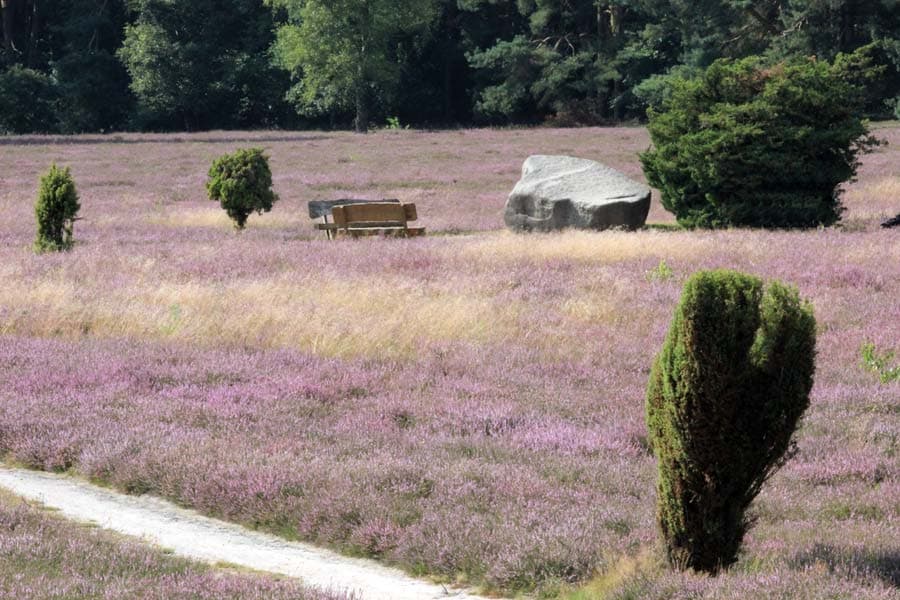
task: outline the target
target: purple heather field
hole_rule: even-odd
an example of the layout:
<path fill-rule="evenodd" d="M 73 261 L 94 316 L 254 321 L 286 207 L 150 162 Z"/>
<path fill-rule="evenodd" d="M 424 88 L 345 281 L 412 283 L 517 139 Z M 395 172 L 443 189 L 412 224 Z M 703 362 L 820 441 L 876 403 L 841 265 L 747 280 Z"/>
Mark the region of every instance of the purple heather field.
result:
<path fill-rule="evenodd" d="M 860 365 L 863 342 L 900 353 L 900 231 L 881 229 L 879 221 L 900 211 L 900 127 L 883 127 L 877 133 L 891 144 L 864 158 L 858 182 L 848 185 L 843 226 L 813 231 L 640 231 L 517 236 L 502 230 L 503 203 L 529 153 L 565 153 L 599 160 L 642 179 L 636 153 L 650 144 L 644 128 L 350 133 L 233 133 L 1 139 L 0 241 L 0 456 L 31 468 L 69 471 L 132 493 L 154 493 L 208 514 L 386 562 L 445 581 L 467 582 L 501 595 L 519 591 L 562 598 L 900 598 L 900 382 L 884 383 Z M 697 269 L 728 267 L 792 283 L 814 303 L 819 330 L 817 375 L 810 408 L 797 437 L 798 453 L 766 486 L 752 509 L 757 518 L 737 566 L 717 579 L 672 573 L 661 564 L 654 520 L 655 461 L 647 451 L 643 401 L 649 366 L 662 341 L 685 279 Z M 349 195 L 413 200 L 430 236 L 409 240 L 326 241 L 310 226 L 305 200 Z M 245 233 L 235 234 L 219 207 L 205 198 L 205 174 L 213 157 L 246 145 L 267 149 L 280 199 L 271 214 L 251 216 Z M 71 166 L 83 203 L 71 253 L 34 256 L 33 204 L 39 175 L 52 161 Z M 675 222 L 654 199 L 650 222 Z"/>
<path fill-rule="evenodd" d="M 67 599 L 142 600 L 353 600 L 345 594 L 306 591 L 294 582 L 244 574 L 226 574 L 203 565 L 166 555 L 163 551 L 149 548 L 144 544 L 94 529 L 66 522 L 0 492 L 0 597 L 22 599 L 63 598 Z"/>

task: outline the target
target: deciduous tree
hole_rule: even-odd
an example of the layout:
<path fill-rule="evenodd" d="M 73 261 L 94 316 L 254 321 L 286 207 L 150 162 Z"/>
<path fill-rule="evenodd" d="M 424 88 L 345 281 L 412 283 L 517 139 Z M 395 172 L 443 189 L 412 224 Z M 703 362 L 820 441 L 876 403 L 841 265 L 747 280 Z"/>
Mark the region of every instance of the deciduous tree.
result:
<path fill-rule="evenodd" d="M 270 6 L 287 11 L 289 22 L 279 28 L 274 51 L 278 64 L 292 73 L 297 82 L 292 94 L 301 112 L 314 115 L 336 110 L 354 109 L 356 132 L 367 131 L 373 98 L 376 94 L 394 92 L 403 64 L 402 57 L 396 55 L 393 45 L 401 35 L 428 30 L 437 17 L 437 6 L 434 0 L 270 0 Z"/>

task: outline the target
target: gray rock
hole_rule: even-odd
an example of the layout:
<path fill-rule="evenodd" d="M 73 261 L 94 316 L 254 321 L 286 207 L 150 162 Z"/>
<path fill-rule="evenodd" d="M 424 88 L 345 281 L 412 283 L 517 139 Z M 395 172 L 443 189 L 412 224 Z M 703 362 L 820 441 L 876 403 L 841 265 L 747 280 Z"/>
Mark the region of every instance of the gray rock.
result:
<path fill-rule="evenodd" d="M 651 188 L 632 180 L 620 172 L 594 161 L 566 156 L 535 155 L 528 158 L 523 165 L 522 177 L 508 198 L 504 218 L 507 226 L 514 231 L 548 231 L 572 228 L 601 230 L 616 227 L 635 229 L 644 226 L 650 208 Z"/>

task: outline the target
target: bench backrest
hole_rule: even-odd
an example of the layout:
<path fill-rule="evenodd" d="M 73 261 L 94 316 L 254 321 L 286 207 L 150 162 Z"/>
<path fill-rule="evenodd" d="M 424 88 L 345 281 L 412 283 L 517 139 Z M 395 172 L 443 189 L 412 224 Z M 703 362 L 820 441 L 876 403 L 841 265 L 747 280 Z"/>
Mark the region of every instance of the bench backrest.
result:
<path fill-rule="evenodd" d="M 385 203 L 367 203 L 365 204 L 357 204 L 337 206 L 333 207 L 332 214 L 335 224 L 339 227 L 406 227 L 408 221 L 415 221 L 417 217 L 415 204 Z"/>
<path fill-rule="evenodd" d="M 308 207 L 310 218 L 314 219 L 324 217 L 328 217 L 332 215 L 332 210 L 334 206 L 352 204 L 362 204 L 379 202 L 386 203 L 400 203 L 400 199 L 384 199 L 380 200 L 362 199 L 339 199 L 335 200 L 314 200 L 308 202 Z"/>

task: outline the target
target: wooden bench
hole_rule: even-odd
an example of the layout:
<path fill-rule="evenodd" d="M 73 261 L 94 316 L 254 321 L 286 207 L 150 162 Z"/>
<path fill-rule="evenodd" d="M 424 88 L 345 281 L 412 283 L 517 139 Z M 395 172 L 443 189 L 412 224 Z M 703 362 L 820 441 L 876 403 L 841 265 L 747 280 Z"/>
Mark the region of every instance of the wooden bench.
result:
<path fill-rule="evenodd" d="M 402 237 L 411 237 L 424 235 L 425 227 L 409 227 L 409 222 L 417 220 L 417 213 L 415 203 L 386 202 L 372 202 L 336 205 L 331 207 L 332 223 L 327 222 L 316 224 L 317 229 L 326 231 L 330 240 L 339 235 L 355 237 L 370 235 L 386 235 Z"/>

